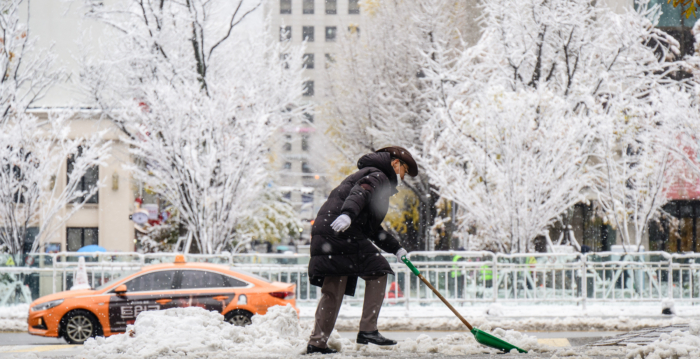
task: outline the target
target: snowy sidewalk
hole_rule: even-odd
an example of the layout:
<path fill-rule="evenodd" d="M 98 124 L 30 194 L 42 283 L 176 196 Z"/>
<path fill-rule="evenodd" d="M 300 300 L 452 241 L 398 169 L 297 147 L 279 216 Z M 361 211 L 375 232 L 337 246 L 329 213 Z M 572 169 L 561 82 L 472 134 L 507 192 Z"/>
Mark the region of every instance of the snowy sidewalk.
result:
<path fill-rule="evenodd" d="M 484 306 L 455 307 L 473 325 L 484 330 L 498 327 L 521 331 L 559 332 L 564 331 L 628 331 L 652 327 L 657 327 L 689 323 L 695 320 L 700 320 L 700 306 L 675 306 L 676 315 L 661 315 L 662 304 L 657 303 L 645 305 L 621 305 L 605 304 L 589 305 L 585 311 L 580 306 L 524 305 L 519 306 L 495 304 Z M 379 329 L 391 331 L 467 331 L 464 326 L 445 306 L 412 306 L 409 311 L 402 307 L 383 307 L 379 319 Z M 336 326 L 339 331 L 357 331 L 362 310 L 361 306 L 342 305 Z M 312 322 L 316 308 L 311 306 L 300 306 L 300 317 L 303 322 Z"/>

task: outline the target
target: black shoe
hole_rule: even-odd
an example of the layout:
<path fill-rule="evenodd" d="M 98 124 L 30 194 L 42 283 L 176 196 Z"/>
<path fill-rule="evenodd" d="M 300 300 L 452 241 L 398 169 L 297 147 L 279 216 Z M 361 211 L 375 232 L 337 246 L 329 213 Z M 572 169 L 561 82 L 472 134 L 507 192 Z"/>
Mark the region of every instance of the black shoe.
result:
<path fill-rule="evenodd" d="M 358 334 L 356 344 L 367 344 L 371 343 L 376 345 L 385 346 L 391 345 L 395 345 L 398 343 L 394 340 L 388 339 L 384 337 L 380 334 L 378 330 L 374 331 L 360 331 Z"/>
<path fill-rule="evenodd" d="M 308 344 L 307 346 L 307 350 L 306 354 L 313 354 L 317 353 L 324 354 L 333 354 L 337 353 L 337 351 L 329 348 L 320 348 L 313 345 Z"/>

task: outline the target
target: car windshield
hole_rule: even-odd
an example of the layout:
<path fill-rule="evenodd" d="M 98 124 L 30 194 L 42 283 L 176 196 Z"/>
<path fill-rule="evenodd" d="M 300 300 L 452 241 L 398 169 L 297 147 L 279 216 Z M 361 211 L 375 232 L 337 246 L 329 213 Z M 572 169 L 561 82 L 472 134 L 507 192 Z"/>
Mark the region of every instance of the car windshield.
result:
<path fill-rule="evenodd" d="M 98 287 L 94 289 L 96 290 L 102 290 L 109 287 L 113 285 L 117 282 L 134 273 L 138 271 L 131 271 L 129 272 L 123 273 L 123 275 L 117 277 L 112 279 Z"/>

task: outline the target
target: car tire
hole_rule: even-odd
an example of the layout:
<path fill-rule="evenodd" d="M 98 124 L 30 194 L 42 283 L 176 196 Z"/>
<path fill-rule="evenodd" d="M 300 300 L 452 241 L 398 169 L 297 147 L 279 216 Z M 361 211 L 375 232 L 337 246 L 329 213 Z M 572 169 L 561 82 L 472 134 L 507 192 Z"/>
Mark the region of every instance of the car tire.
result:
<path fill-rule="evenodd" d="M 240 326 L 246 326 L 252 324 L 252 319 L 253 315 L 251 312 L 244 310 L 238 309 L 230 312 L 225 315 L 225 321 L 233 325 Z"/>
<path fill-rule="evenodd" d="M 65 315 L 61 320 L 61 334 L 68 343 L 73 344 L 83 344 L 88 339 L 102 334 L 102 329 L 97 318 L 91 312 L 84 310 L 73 310 Z"/>

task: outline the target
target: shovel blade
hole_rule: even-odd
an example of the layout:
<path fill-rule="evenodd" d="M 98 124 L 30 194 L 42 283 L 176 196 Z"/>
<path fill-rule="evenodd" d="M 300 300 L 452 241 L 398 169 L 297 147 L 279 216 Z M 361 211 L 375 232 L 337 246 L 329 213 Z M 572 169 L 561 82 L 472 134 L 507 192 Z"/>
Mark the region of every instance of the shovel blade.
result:
<path fill-rule="evenodd" d="M 511 344 L 505 341 L 490 334 L 480 330 L 474 327 L 471 331 L 475 338 L 480 344 L 506 352 L 510 352 L 510 350 L 515 349 L 521 353 L 526 353 L 528 352 Z"/>

